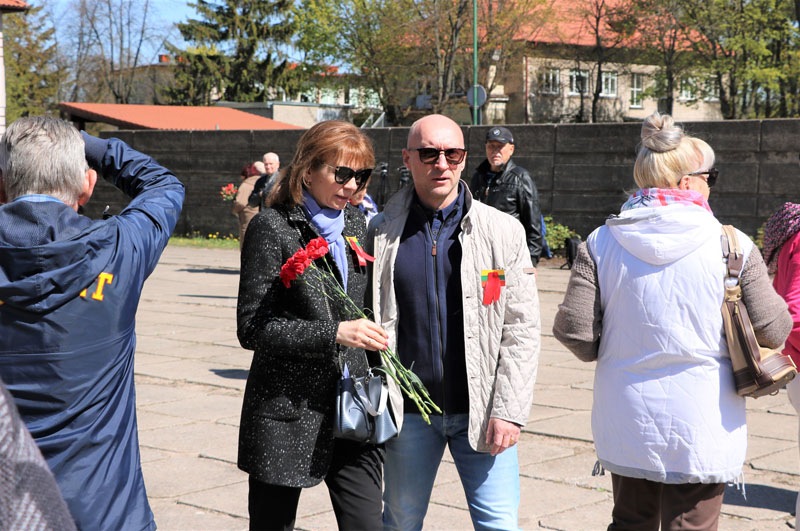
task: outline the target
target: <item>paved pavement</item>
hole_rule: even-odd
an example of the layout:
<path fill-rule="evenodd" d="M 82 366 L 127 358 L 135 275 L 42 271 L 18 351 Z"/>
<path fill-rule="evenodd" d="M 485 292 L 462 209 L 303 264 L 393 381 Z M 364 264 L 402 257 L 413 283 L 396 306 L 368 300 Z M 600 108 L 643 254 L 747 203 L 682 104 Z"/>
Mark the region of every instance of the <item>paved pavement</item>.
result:
<path fill-rule="evenodd" d="M 236 468 L 237 438 L 242 397 L 252 353 L 241 349 L 236 338 L 235 308 L 238 285 L 238 251 L 168 247 L 156 271 L 146 283 L 137 317 L 136 390 L 143 472 L 156 521 L 161 530 L 241 530 L 247 528 L 247 476 Z M 568 281 L 568 272 L 546 264 L 538 269 L 543 326 L 543 343 L 533 408 L 519 443 L 521 486 L 520 526 L 524 529 L 601 530 L 609 523 L 612 504 L 610 476 L 591 477 L 595 460 L 590 425 L 594 365 L 578 361 L 551 336 L 552 321 Z M 745 475 L 747 500 L 732 486 L 727 490 L 720 530 L 785 530 L 790 526 L 800 471 L 797 444 L 797 420 L 784 390 L 777 396 L 748 400 L 749 447 Z M 425 524 L 425 529 L 472 529 L 465 500 L 453 462 L 447 454 L 441 465 Z M 325 485 L 303 491 L 296 527 L 303 530 L 331 530 L 337 528 Z"/>

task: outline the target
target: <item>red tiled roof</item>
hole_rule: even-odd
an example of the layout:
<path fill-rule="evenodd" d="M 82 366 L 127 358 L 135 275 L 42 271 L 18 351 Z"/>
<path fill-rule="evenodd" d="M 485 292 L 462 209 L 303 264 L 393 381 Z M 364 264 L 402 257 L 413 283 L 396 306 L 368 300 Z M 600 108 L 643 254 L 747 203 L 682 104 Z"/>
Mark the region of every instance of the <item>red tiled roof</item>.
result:
<path fill-rule="evenodd" d="M 579 46 L 595 46 L 595 36 L 590 26 L 588 13 L 594 0 L 549 0 L 550 18 L 544 25 L 538 28 L 522 28 L 517 34 L 516 38 L 538 43 L 555 44 L 563 44 Z M 606 0 L 605 4 L 612 8 L 619 4 L 621 0 Z M 609 29 L 604 20 L 602 24 L 601 35 L 608 35 Z M 640 36 L 635 34 L 626 44 L 633 45 Z"/>
<path fill-rule="evenodd" d="M 0 0 L 0 12 L 4 12 L 23 11 L 30 9 L 31 6 L 22 0 Z"/>
<path fill-rule="evenodd" d="M 169 130 L 269 130 L 302 129 L 302 127 L 274 120 L 231 108 L 221 107 L 109 104 L 61 102 L 58 107 L 64 112 L 74 117 L 111 124 L 121 128 Z"/>

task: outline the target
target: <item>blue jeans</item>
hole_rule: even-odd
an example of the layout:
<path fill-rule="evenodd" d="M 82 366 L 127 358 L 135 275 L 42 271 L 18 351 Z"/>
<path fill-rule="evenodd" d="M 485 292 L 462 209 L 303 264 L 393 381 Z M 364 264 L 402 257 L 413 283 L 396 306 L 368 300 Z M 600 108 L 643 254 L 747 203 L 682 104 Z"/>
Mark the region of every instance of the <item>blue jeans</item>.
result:
<path fill-rule="evenodd" d="M 419 414 L 405 413 L 401 434 L 385 443 L 386 454 L 384 470 L 384 505 L 383 520 L 384 530 L 416 531 L 422 529 L 437 471 L 446 446 L 448 446 L 458 471 L 466 496 L 471 517 L 476 530 L 518 530 L 518 510 L 520 498 L 518 459 L 516 445 L 495 456 L 477 452 L 471 448 L 468 439 L 468 414 L 431 416 L 431 425 L 426 424 Z"/>

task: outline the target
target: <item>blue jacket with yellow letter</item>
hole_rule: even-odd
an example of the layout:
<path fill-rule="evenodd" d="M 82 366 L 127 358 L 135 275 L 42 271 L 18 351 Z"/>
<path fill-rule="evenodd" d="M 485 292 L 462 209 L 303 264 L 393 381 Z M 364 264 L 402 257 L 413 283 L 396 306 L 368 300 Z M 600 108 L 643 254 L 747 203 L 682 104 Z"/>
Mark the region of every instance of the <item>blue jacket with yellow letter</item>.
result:
<path fill-rule="evenodd" d="M 90 220 L 60 201 L 41 196 L 23 197 L 0 207 L 0 376 L 13 396 L 23 418 L 51 468 L 79 529 L 149 530 L 155 528 L 142 477 L 137 432 L 134 385 L 135 315 L 144 281 L 154 269 L 181 212 L 185 188 L 171 172 L 117 139 L 103 140 L 84 134 L 87 160 L 103 177 L 133 199 L 121 214 L 105 220 Z"/>

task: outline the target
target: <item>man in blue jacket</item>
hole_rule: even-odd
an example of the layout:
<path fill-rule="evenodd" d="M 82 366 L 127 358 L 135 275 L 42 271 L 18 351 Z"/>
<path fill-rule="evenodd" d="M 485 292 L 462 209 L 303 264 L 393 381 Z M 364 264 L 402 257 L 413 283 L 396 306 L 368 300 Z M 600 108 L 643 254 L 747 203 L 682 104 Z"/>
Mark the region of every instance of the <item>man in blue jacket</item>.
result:
<path fill-rule="evenodd" d="M 133 375 L 135 341 L 134 319 L 144 280 L 153 271 L 177 221 L 184 198 L 184 187 L 171 172 L 117 139 L 103 140 L 78 132 L 71 124 L 51 117 L 27 117 L 13 122 L 0 141 L 0 204 L 0 251 L 0 375 L 14 398 L 21 415 L 52 470 L 79 530 L 155 530 L 142 476 L 138 443 Z M 133 199 L 119 215 L 97 222 L 76 213 L 89 200 L 99 174 Z"/>

